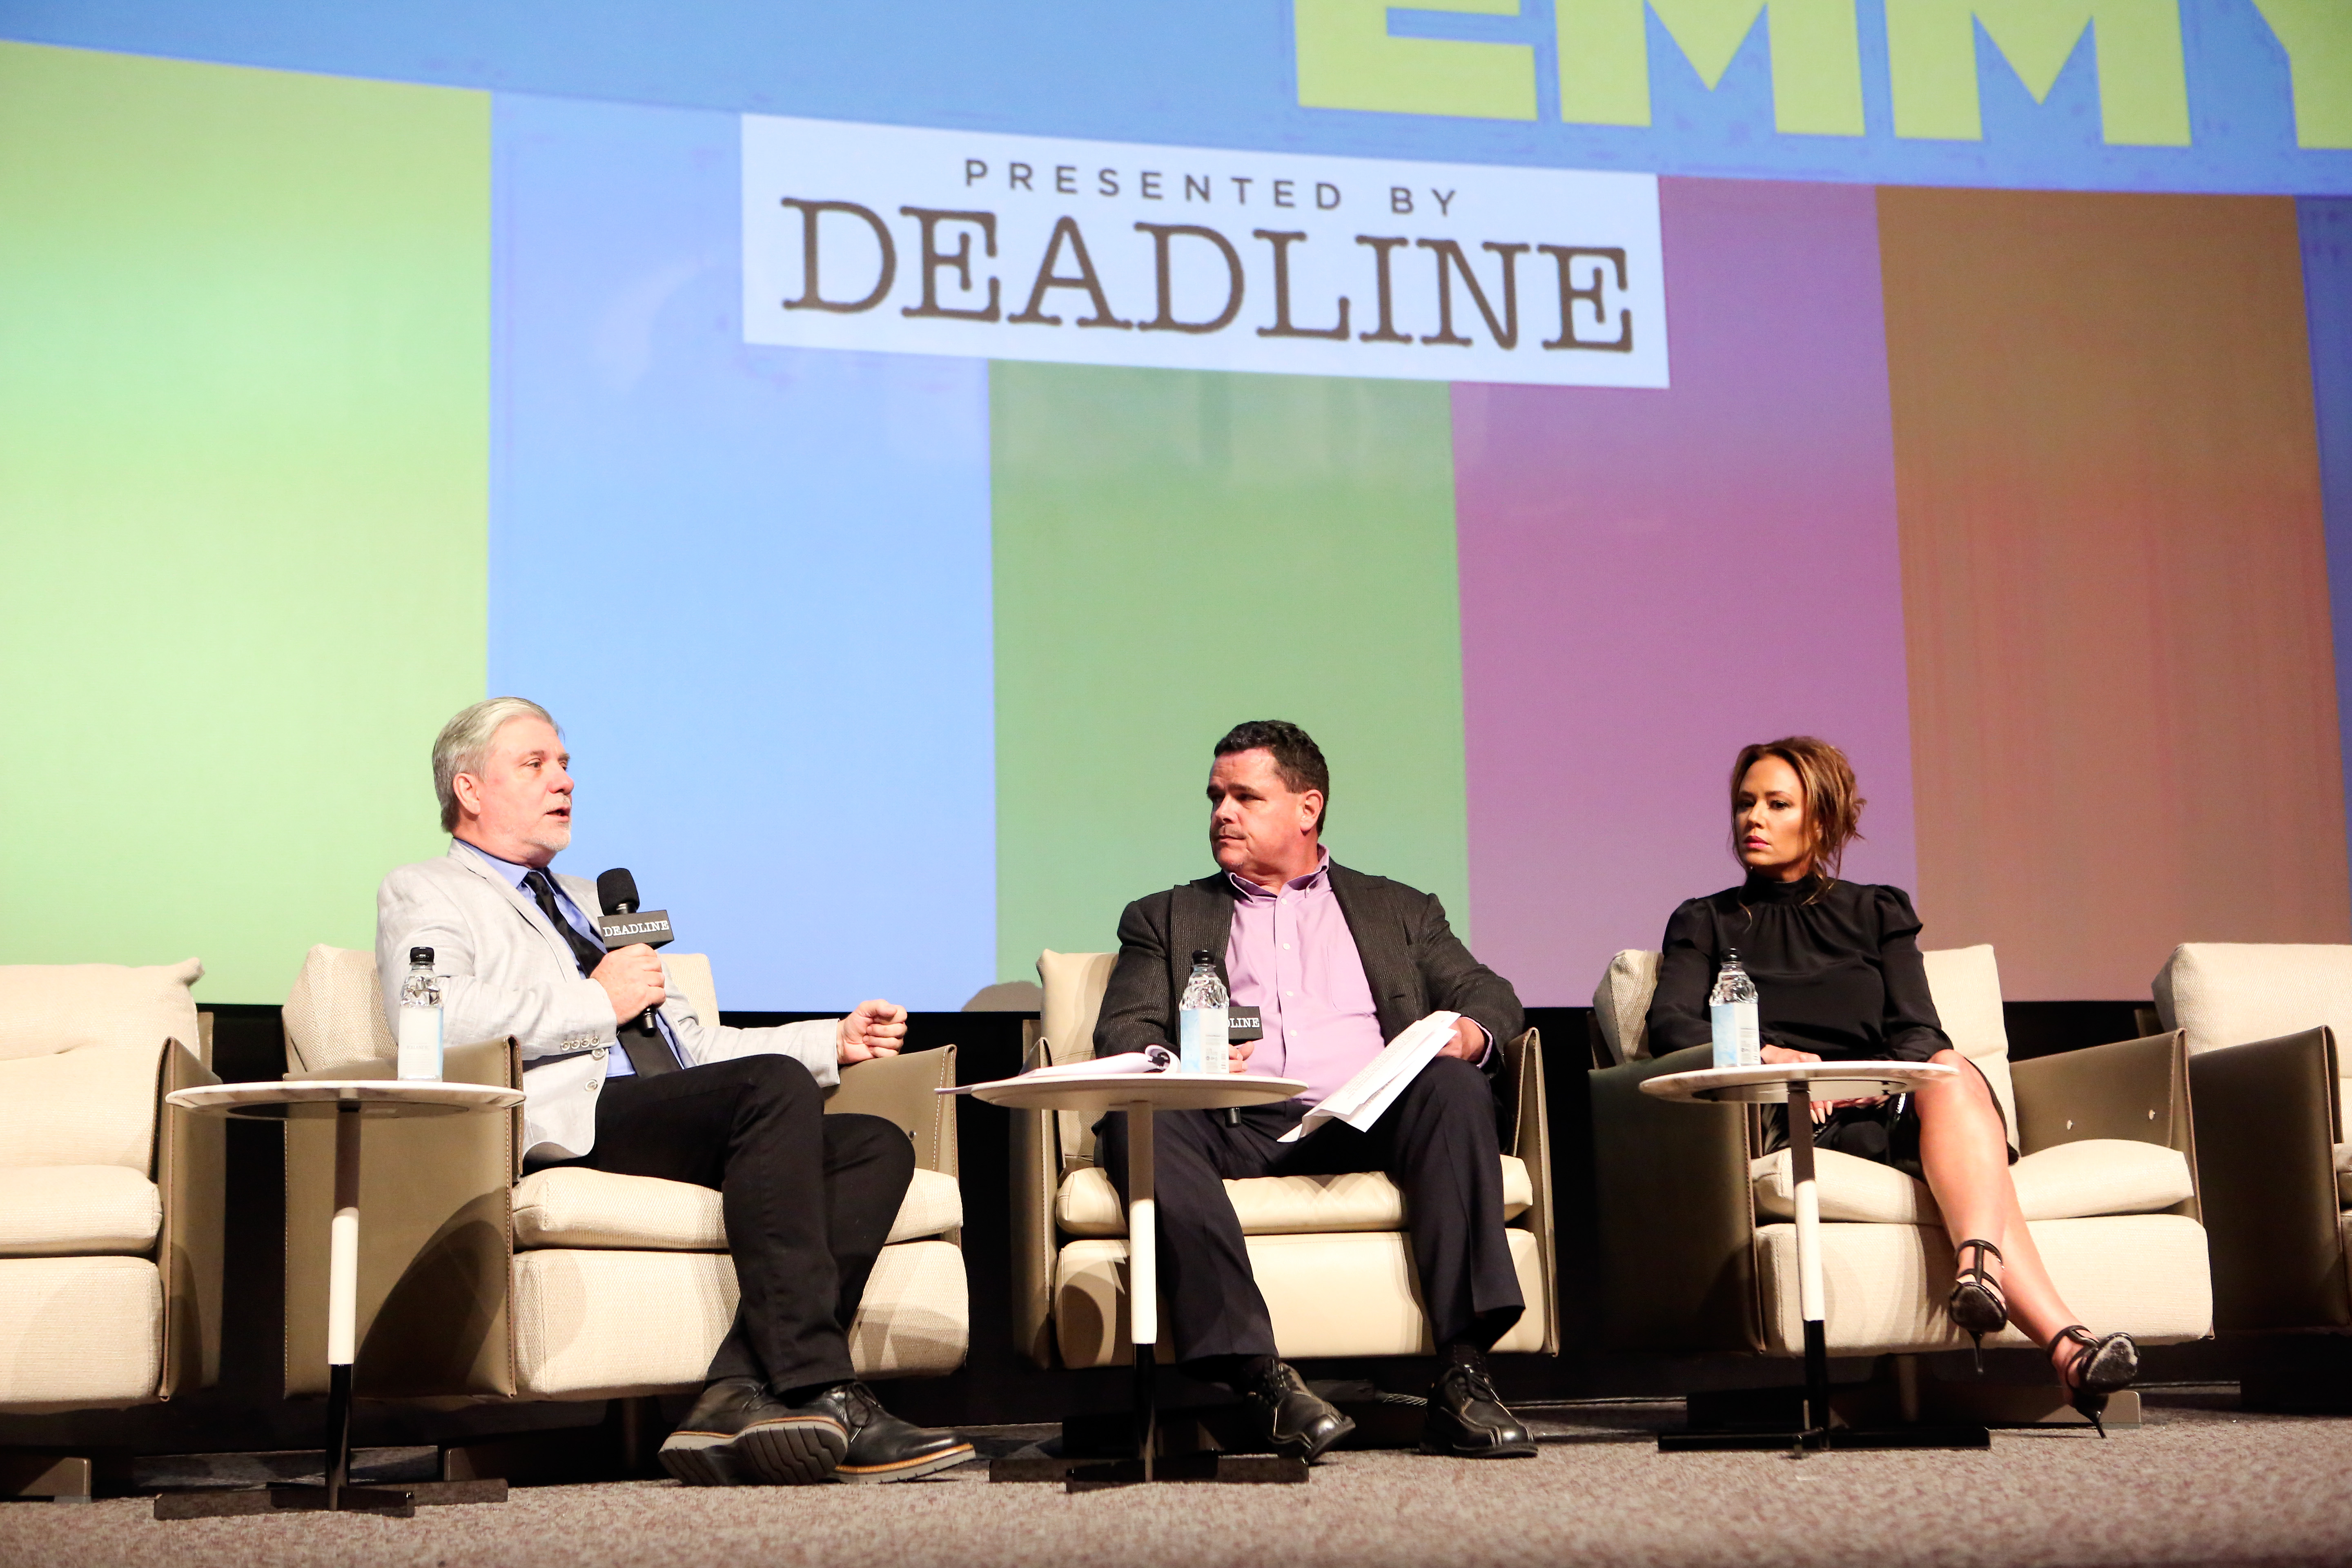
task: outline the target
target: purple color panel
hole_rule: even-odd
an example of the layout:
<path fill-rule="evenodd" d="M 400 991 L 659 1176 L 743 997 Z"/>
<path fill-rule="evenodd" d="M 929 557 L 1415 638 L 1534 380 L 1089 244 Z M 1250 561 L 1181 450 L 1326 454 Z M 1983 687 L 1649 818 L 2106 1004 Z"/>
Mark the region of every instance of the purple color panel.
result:
<path fill-rule="evenodd" d="M 1793 732 L 1818 733 L 1849 752 L 1871 804 L 1844 875 L 1911 887 L 1916 868 L 1901 572 L 1874 190 L 1843 185 L 1668 179 L 1660 181 L 1674 385 L 1664 392 L 1459 384 L 1454 389 L 1472 903 L 1481 957 L 1514 981 L 1528 1005 L 1585 1005 L 1613 952 L 1655 946 L 1676 902 L 1732 884 L 1726 779 L 1739 745 Z"/>

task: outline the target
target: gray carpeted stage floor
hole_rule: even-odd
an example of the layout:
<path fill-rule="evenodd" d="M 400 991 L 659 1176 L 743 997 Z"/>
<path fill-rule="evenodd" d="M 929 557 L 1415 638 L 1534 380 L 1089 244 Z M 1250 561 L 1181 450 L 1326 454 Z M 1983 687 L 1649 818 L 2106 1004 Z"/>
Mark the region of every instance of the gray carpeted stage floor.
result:
<path fill-rule="evenodd" d="M 145 1499 L 0 1505 L 0 1563 L 16 1568 L 96 1564 L 253 1568 L 279 1563 L 478 1568 L 522 1565 L 856 1564 L 858 1568 L 1003 1565 L 1007 1568 L 1374 1568 L 1389 1564 L 1769 1564 L 2341 1563 L 2352 1561 L 2352 1418 L 2242 1415 L 2232 1393 L 2151 1392 L 2146 1426 L 2104 1442 L 2084 1428 L 1997 1434 L 1990 1453 L 1660 1456 L 1649 1436 L 1680 1414 L 1664 1405 L 1575 1406 L 1542 1412 L 1543 1453 L 1535 1461 L 1476 1464 L 1390 1453 L 1342 1453 L 1301 1487 L 1167 1486 L 1071 1495 L 1056 1486 L 987 1484 L 982 1464 L 922 1484 L 694 1491 L 661 1482 L 519 1489 L 506 1505 L 425 1510 L 408 1521 L 311 1516 L 159 1523 Z M 1004 1433 L 988 1447 L 1008 1452 L 1021 1434 Z"/>

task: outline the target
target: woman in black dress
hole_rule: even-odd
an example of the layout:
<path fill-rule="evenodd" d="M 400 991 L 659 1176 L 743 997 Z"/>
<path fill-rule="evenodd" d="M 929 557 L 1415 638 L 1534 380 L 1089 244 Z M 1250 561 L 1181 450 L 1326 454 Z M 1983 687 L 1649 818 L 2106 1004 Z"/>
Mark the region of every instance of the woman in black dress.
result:
<path fill-rule="evenodd" d="M 1731 774 L 1732 849 L 1748 872 L 1743 885 L 1681 904 L 1669 921 L 1647 1028 L 1654 1056 L 1712 1042 L 1708 999 L 1720 964 L 1735 950 L 1757 987 L 1765 1061 L 1877 1059 L 1936 1062 L 1962 1068 L 1951 1080 L 1899 1099 L 1813 1102 L 1816 1144 L 1893 1165 L 1927 1183 L 1953 1242 L 1959 1269 L 1948 1303 L 1953 1321 L 1978 1340 L 2011 1321 L 2044 1347 L 2075 1406 L 2096 1423 L 2109 1394 L 2137 1375 L 2137 1349 L 2127 1334 L 2093 1335 L 2074 1318 L 2051 1281 L 2021 1209 L 2009 1167 L 2016 1156 L 2003 1112 L 1986 1079 L 1942 1034 L 1916 938 L 1922 926 L 1903 889 L 1839 881 L 1841 852 L 1856 835 L 1863 802 L 1843 752 L 1817 738 L 1795 737 L 1744 748 Z M 1785 1111 L 1775 1111 L 1775 1148 L 1786 1144 Z"/>

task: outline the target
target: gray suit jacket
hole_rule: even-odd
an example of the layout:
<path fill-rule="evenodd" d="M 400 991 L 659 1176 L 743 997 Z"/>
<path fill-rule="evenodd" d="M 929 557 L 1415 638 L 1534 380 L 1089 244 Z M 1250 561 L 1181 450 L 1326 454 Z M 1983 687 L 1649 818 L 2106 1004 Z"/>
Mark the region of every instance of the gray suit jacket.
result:
<path fill-rule="evenodd" d="M 1475 960 L 1450 929 L 1439 899 L 1403 884 L 1351 870 L 1333 861 L 1329 879 L 1370 984 L 1382 1037 L 1387 1041 L 1433 1010 L 1456 1011 L 1480 1024 L 1497 1046 L 1522 1032 L 1523 1012 L 1511 984 Z M 1208 949 L 1229 988 L 1225 961 L 1236 894 L 1224 872 L 1139 899 L 1127 907 L 1118 925 L 1120 950 L 1099 1014 L 1095 1040 L 1098 1056 L 1134 1050 L 1175 1040 L 1177 1006 L 1195 951 Z M 1497 1048 L 1486 1060 L 1491 1072 L 1504 1054 Z"/>
<path fill-rule="evenodd" d="M 594 1145 L 595 1110 L 618 1027 L 603 986 L 581 975 L 571 948 L 530 898 L 510 886 L 469 848 L 454 842 L 443 858 L 397 868 L 385 878 L 379 891 L 376 953 L 387 1018 L 395 1019 L 411 947 L 434 948 L 436 972 L 443 975 L 444 1038 L 454 1045 L 512 1036 L 526 1064 L 526 1153 L 542 1159 L 584 1154 Z M 822 1086 L 838 1082 L 837 1020 L 816 1020 L 749 1031 L 699 1017 L 689 1000 L 673 989 L 661 1007 L 689 1067 L 762 1052 L 800 1059 Z M 592 881 L 555 873 L 555 881 L 583 911 L 599 909 Z"/>

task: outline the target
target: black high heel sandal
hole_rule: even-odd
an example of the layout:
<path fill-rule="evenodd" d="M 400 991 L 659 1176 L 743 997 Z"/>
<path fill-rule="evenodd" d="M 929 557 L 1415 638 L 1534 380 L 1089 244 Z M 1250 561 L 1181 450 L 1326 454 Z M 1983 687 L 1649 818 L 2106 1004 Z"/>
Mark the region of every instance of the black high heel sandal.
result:
<path fill-rule="evenodd" d="M 2111 1394 L 2128 1386 L 2136 1378 L 2138 1365 L 2137 1345 L 2129 1334 L 2120 1331 L 2095 1337 L 2083 1325 L 2075 1324 L 2060 1331 L 2053 1340 L 2070 1342 L 2074 1347 L 2061 1374 L 2062 1385 L 2067 1389 L 2073 1407 L 2090 1421 L 2103 1439 L 2106 1436 L 2102 1417 Z"/>
<path fill-rule="evenodd" d="M 1948 1299 L 1948 1312 L 1955 1325 L 1970 1333 L 1976 1374 L 1982 1376 L 1981 1337 L 2000 1331 L 2008 1323 L 2005 1297 L 1985 1265 L 1986 1256 L 2003 1261 L 2000 1249 L 1985 1239 L 1966 1239 L 1955 1245 L 1956 1258 L 1969 1249 L 1976 1249 L 1975 1262 L 1961 1270 Z"/>

